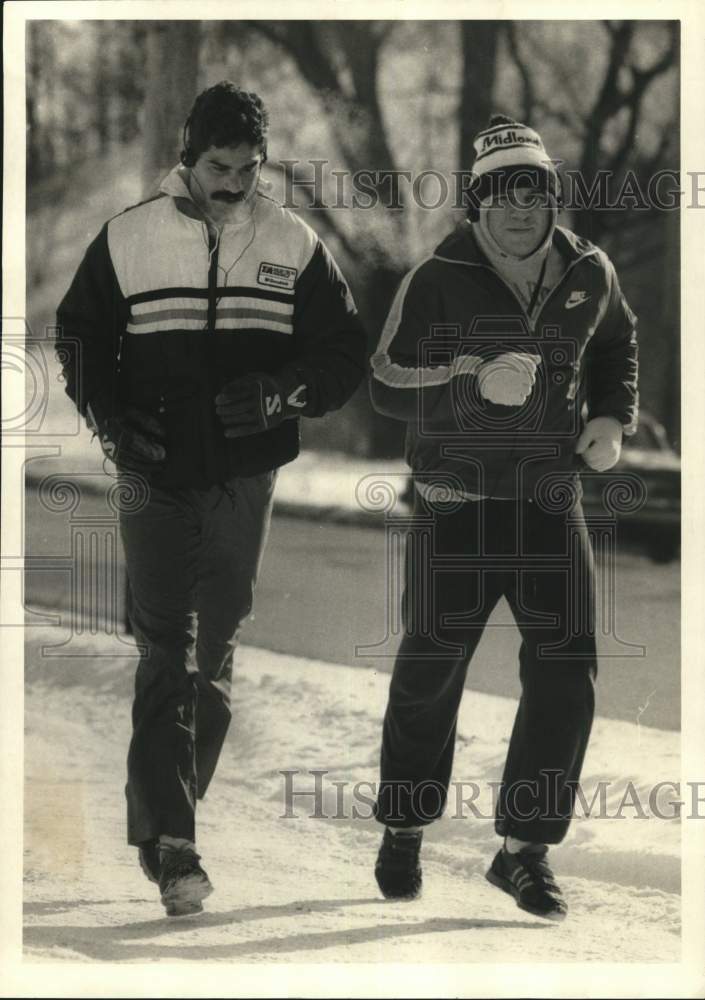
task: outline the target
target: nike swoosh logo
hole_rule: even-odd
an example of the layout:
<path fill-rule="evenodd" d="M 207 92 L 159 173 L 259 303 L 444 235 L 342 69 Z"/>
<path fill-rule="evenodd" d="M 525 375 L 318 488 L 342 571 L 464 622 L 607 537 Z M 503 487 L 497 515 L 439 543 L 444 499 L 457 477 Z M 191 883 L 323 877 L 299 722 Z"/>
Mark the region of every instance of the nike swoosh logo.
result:
<path fill-rule="evenodd" d="M 570 299 L 566 301 L 565 306 L 566 309 L 571 309 L 588 301 L 589 296 L 574 300 Z"/>

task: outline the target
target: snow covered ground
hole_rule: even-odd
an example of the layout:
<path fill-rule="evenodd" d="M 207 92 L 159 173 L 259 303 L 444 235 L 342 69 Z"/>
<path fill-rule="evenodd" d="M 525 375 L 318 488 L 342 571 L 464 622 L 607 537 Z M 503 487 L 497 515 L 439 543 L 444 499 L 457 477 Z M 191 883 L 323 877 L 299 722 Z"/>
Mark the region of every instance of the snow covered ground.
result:
<path fill-rule="evenodd" d="M 233 723 L 216 778 L 199 812 L 199 845 L 216 890 L 200 918 L 165 919 L 156 892 L 137 869 L 134 850 L 124 845 L 123 782 L 133 660 L 104 656 L 53 660 L 40 655 L 40 644 L 57 640 L 56 631 L 30 630 L 26 657 L 25 830 L 25 957 L 32 962 L 107 962 L 312 963 L 667 963 L 680 961 L 679 821 L 636 817 L 634 807 L 624 806 L 621 818 L 577 818 L 567 841 L 553 855 L 571 909 L 568 921 L 558 927 L 519 911 L 511 900 L 486 883 L 483 876 L 497 843 L 489 816 L 489 782 L 499 778 L 514 710 L 510 699 L 467 691 L 461 711 L 454 778 L 483 787 L 476 804 L 486 819 L 450 806 L 447 816 L 428 830 L 424 852 L 425 893 L 412 903 L 384 902 L 371 875 L 380 829 L 368 818 L 350 819 L 353 783 L 376 781 L 380 726 L 389 676 L 247 648 L 239 651 Z M 648 787 L 679 777 L 679 734 L 613 721 L 597 720 L 584 774 L 585 795 L 590 799 L 597 781 L 610 782 L 606 812 L 613 817 L 631 780 L 648 814 Z M 313 789 L 312 770 L 323 771 L 322 818 L 310 818 L 313 796 L 294 798 L 287 819 L 283 771 L 295 771 L 295 790 Z M 99 652 L 97 638 L 82 639 L 84 653 Z M 362 785 L 356 800 L 360 813 L 368 813 L 361 796 L 370 790 Z"/>

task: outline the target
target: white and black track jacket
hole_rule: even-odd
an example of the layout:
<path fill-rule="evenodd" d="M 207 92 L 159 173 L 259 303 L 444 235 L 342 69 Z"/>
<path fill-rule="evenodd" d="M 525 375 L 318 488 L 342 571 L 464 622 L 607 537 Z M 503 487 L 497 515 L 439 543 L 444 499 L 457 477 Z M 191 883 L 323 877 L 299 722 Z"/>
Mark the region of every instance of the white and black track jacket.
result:
<path fill-rule="evenodd" d="M 160 417 L 167 428 L 167 466 L 154 485 L 205 487 L 237 475 L 246 476 L 273 469 L 297 457 L 299 446 L 298 419 L 285 420 L 278 428 L 248 437 L 227 441 L 215 411 L 214 397 L 229 380 L 254 371 L 274 373 L 293 367 L 308 384 L 307 403 L 302 415 L 316 417 L 343 406 L 364 376 L 366 341 L 350 292 L 337 265 L 314 231 L 301 219 L 258 192 L 253 215 L 243 224 L 225 225 L 219 238 L 210 233 L 191 198 L 182 168 L 175 168 L 164 181 L 157 197 L 129 209 L 106 223 L 90 246 L 58 311 L 57 351 L 62 362 L 67 392 L 84 415 L 88 403 L 97 398 L 110 413 L 129 403 Z"/>

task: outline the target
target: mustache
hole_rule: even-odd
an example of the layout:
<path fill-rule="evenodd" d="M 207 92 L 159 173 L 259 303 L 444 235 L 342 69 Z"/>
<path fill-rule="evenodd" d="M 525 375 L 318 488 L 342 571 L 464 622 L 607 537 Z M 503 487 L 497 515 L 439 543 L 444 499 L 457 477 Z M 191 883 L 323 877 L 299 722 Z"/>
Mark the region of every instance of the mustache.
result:
<path fill-rule="evenodd" d="M 211 194 L 211 199 L 221 201 L 228 203 L 235 203 L 244 200 L 245 194 L 244 192 L 239 192 L 235 193 L 226 191 L 218 191 Z"/>

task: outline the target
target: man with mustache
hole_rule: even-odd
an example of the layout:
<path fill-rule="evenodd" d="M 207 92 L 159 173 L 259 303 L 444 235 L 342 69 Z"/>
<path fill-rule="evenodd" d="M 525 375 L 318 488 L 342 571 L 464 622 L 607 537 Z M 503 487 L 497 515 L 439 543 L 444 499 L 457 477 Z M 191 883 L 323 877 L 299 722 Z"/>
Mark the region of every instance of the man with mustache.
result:
<path fill-rule="evenodd" d="M 524 911 L 561 921 L 568 909 L 548 863 L 547 849 L 565 838 L 593 718 L 596 661 L 592 552 L 580 504 L 579 467 L 605 472 L 618 461 L 623 435 L 636 431 L 637 369 L 636 321 L 621 292 L 615 270 L 604 251 L 557 224 L 560 196 L 558 175 L 536 131 L 501 115 L 477 135 L 468 219 L 403 279 L 372 361 L 371 397 L 379 412 L 407 422 L 407 457 L 413 471 L 415 527 L 409 532 L 404 610 L 405 630 L 395 664 L 384 723 L 376 818 L 386 826 L 375 872 L 382 893 L 389 898 L 414 898 L 421 890 L 420 850 L 424 828 L 444 812 L 453 759 L 457 716 L 468 666 L 493 608 L 504 596 L 521 631 L 520 674 L 522 692 L 508 749 L 494 828 L 504 841 L 486 875 L 489 881 L 511 895 Z"/>
<path fill-rule="evenodd" d="M 131 594 L 130 619 L 142 652 L 136 675 L 126 791 L 128 842 L 137 847 L 144 874 L 159 885 L 161 900 L 171 917 L 199 912 L 212 887 L 196 849 L 195 813 L 213 775 L 229 724 L 233 653 L 242 622 L 248 616 L 270 521 L 276 470 L 299 454 L 299 417 L 317 418 L 344 405 L 363 377 L 366 339 L 345 280 L 326 247 L 308 225 L 265 195 L 258 182 L 267 153 L 268 114 L 260 98 L 225 81 L 200 93 L 187 117 L 181 161 L 162 182 L 158 195 L 110 220 L 90 246 L 57 313 L 66 390 L 97 434 L 104 453 L 122 477 L 139 476 L 146 498 L 138 510 L 121 511 L 120 524 Z"/>

